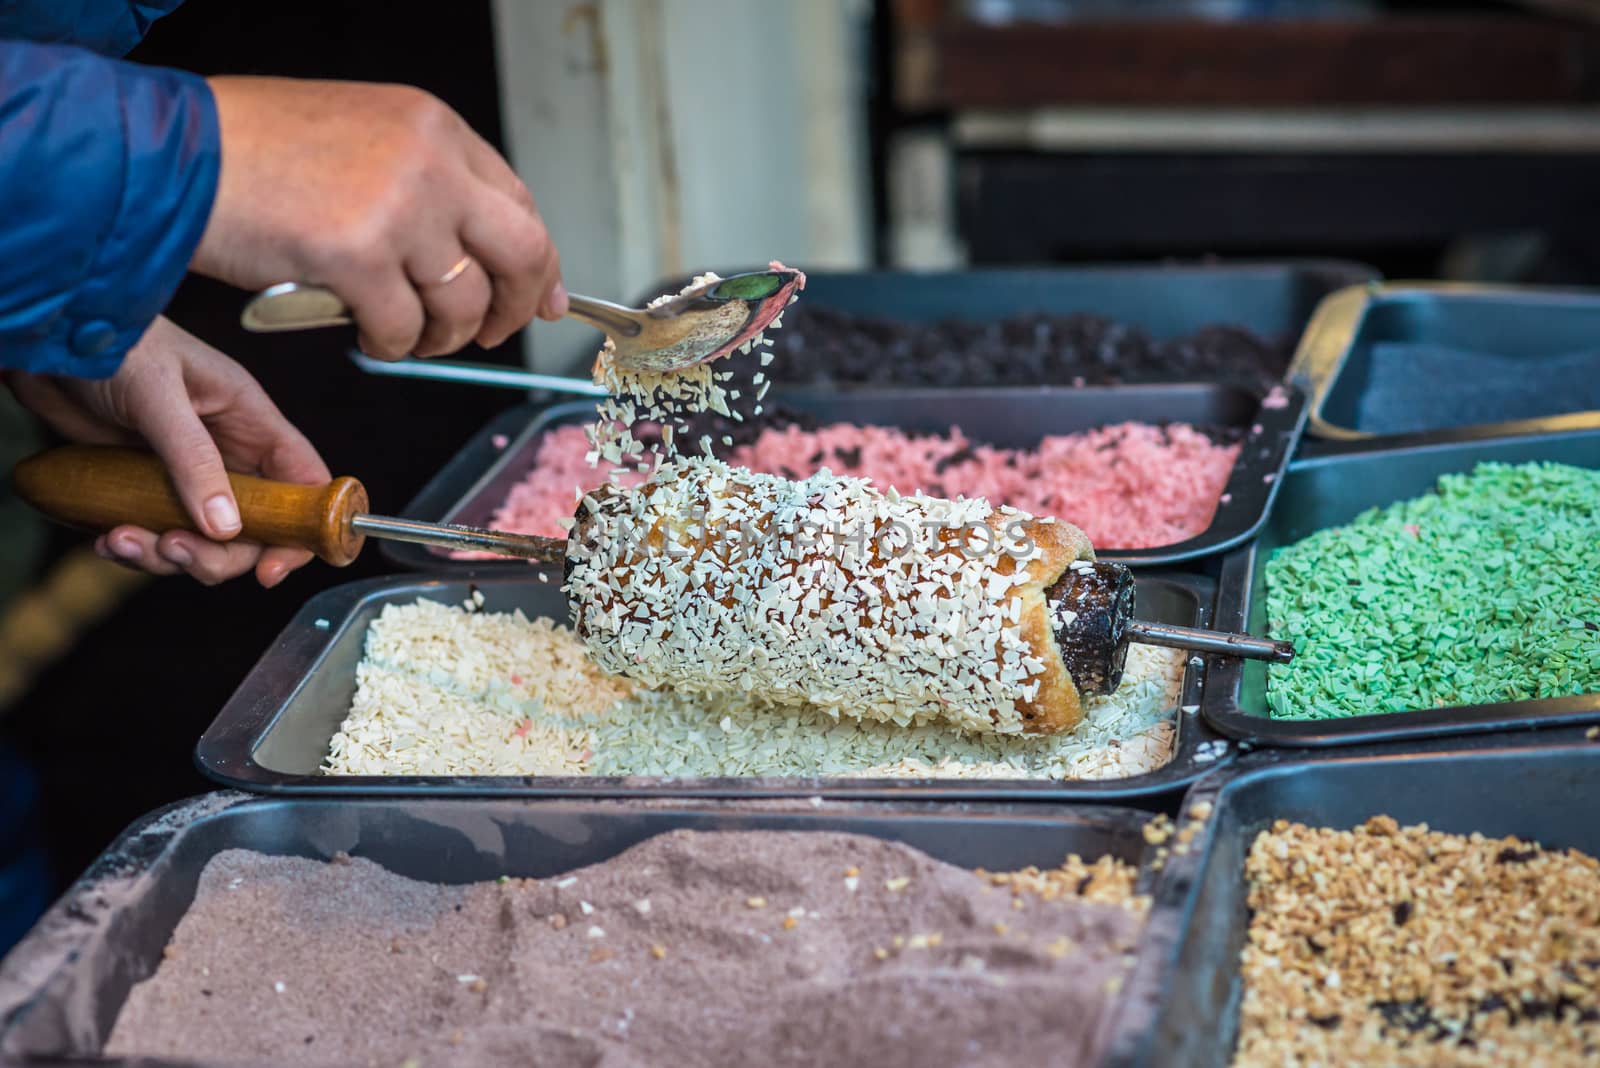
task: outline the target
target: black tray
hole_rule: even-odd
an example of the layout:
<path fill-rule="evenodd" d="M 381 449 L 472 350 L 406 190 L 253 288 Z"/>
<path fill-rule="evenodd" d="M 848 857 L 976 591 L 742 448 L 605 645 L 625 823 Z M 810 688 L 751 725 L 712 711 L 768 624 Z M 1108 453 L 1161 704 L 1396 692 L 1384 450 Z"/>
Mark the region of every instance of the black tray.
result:
<path fill-rule="evenodd" d="M 195 757 L 201 772 L 223 785 L 264 792 L 326 795 L 475 796 L 562 796 L 789 797 L 1045 800 L 1151 797 L 1179 789 L 1231 756 L 1231 747 L 1204 725 L 1196 711 L 1203 680 L 1196 657 L 1190 660 L 1181 692 L 1175 759 L 1151 774 L 1106 781 L 855 779 L 846 778 L 472 777 L 327 776 L 316 773 L 351 704 L 368 625 L 387 604 L 409 604 L 422 597 L 458 605 L 478 588 L 488 611 L 523 610 L 526 615 L 565 618 L 564 599 L 555 588 L 503 574 L 474 580 L 390 578 L 348 584 L 316 595 L 302 610 L 259 661 L 199 741 Z M 1143 618 L 1186 625 L 1206 625 L 1213 586 L 1208 578 L 1187 575 L 1143 575 L 1138 578 L 1139 613 Z"/>
<path fill-rule="evenodd" d="M 1216 385 L 1178 384 L 1078 388 L 1035 387 L 970 390 L 911 389 L 862 389 L 845 392 L 797 388 L 771 394 L 771 402 L 827 420 L 894 426 L 908 431 L 945 432 L 955 425 L 975 441 L 1012 448 L 1033 447 L 1045 435 L 1069 433 L 1123 421 L 1176 422 L 1238 429 L 1247 435 L 1210 526 L 1197 536 L 1162 547 L 1097 551 L 1097 556 L 1135 566 L 1163 566 L 1216 553 L 1247 541 L 1263 523 L 1304 425 L 1304 398 L 1291 389 L 1286 406 L 1264 409 L 1249 391 Z M 495 509 L 532 466 L 541 435 L 548 426 L 592 420 L 592 402 L 576 401 L 538 410 L 526 405 L 503 414 L 476 436 L 408 505 L 403 515 L 420 520 L 488 526 Z M 386 541 L 382 550 L 391 562 L 412 570 L 484 573 L 503 568 L 525 573 L 531 565 L 521 560 L 458 560 L 428 546 Z M 509 440 L 503 449 L 493 444 L 501 436 Z"/>
<path fill-rule="evenodd" d="M 1167 873 L 1173 895 L 1189 887 L 1182 918 L 1183 938 L 1176 960 L 1141 958 L 1137 966 L 1165 976 L 1161 1012 L 1151 1035 L 1119 1034 L 1118 1055 L 1140 1054 L 1134 1063 L 1162 1068 L 1224 1068 L 1236 1043 L 1241 992 L 1238 963 L 1248 924 L 1244 862 L 1254 836 L 1277 818 L 1348 830 L 1375 815 L 1390 815 L 1404 825 L 1426 822 L 1434 830 L 1495 836 L 1515 835 L 1552 848 L 1574 848 L 1600 856 L 1600 824 L 1591 817 L 1595 783 L 1600 780 L 1600 746 L 1581 745 L 1532 749 L 1483 749 L 1399 754 L 1381 751 L 1309 761 L 1279 753 L 1255 753 L 1196 785 L 1184 802 L 1189 809 L 1208 802 L 1215 806 L 1198 849 L 1186 856 L 1168 858 Z"/>
<path fill-rule="evenodd" d="M 1436 282 L 1378 282 L 1350 287 L 1328 296 L 1317 309 L 1302 338 L 1288 376 L 1311 396 L 1307 446 L 1322 454 L 1418 444 L 1600 428 L 1600 411 L 1581 411 L 1458 425 L 1397 427 L 1370 421 L 1362 408 L 1372 386 L 1374 347 L 1388 343 L 1427 345 L 1468 352 L 1487 352 L 1526 363 L 1532 376 L 1539 375 L 1539 358 L 1596 349 L 1600 335 L 1600 292 Z"/>
<path fill-rule="evenodd" d="M 1113 807 L 944 805 L 668 803 L 301 799 L 261 799 L 223 792 L 184 802 L 139 820 L 102 855 L 0 966 L 0 1058 L 91 1057 L 102 1045 L 133 984 L 151 975 L 174 928 L 192 901 L 201 871 L 211 857 L 228 848 L 325 859 L 342 850 L 409 877 L 444 883 L 482 882 L 502 875 L 545 877 L 601 861 L 653 835 L 677 828 L 851 832 L 900 841 L 950 863 L 993 870 L 1054 866 L 1072 851 L 1089 858 L 1107 854 L 1139 864 L 1146 849 L 1140 829 L 1148 814 Z M 1178 899 L 1163 892 L 1161 877 L 1144 867 L 1140 892 L 1154 892 L 1155 900 L 1141 951 L 1169 959 L 1176 944 Z M 1153 995 L 1140 995 L 1130 983 L 1124 1005 L 1107 1023 L 1108 1032 L 1130 1024 L 1145 1028 Z"/>
<path fill-rule="evenodd" d="M 1442 442 L 1399 449 L 1321 457 L 1297 462 L 1289 469 L 1277 506 L 1256 541 L 1223 559 L 1215 627 L 1264 634 L 1266 627 L 1264 568 L 1271 553 L 1318 530 L 1348 522 L 1363 510 L 1428 493 L 1441 474 L 1470 471 L 1478 461 L 1528 462 L 1551 461 L 1600 469 L 1600 429 L 1489 441 Z M 1600 694 L 1370 715 L 1319 721 L 1277 720 L 1267 716 L 1265 664 L 1218 657 L 1209 666 L 1201 714 L 1219 732 L 1248 743 L 1290 746 L 1324 746 L 1502 730 L 1524 730 L 1561 724 L 1600 722 Z"/>
<path fill-rule="evenodd" d="M 1379 272 L 1367 265 L 1342 260 L 1291 260 L 1255 263 L 1124 264 L 931 271 L 809 271 L 801 300 L 807 305 L 865 317 L 915 322 L 955 319 L 982 321 L 1036 313 L 1060 314 L 1090 313 L 1141 329 L 1159 341 L 1223 324 L 1245 328 L 1266 338 L 1297 339 L 1324 296 L 1343 288 L 1377 279 Z M 661 282 L 640 297 L 640 305 L 658 294 L 677 291 L 690 281 L 689 276 Z M 724 277 L 742 270 L 765 269 L 765 265 L 718 269 Z"/>

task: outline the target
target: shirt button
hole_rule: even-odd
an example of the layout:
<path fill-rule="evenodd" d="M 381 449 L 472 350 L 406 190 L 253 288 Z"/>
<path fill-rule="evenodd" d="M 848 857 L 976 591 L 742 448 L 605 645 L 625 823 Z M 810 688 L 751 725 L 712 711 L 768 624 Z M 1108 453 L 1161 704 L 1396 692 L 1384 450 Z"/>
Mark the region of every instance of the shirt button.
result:
<path fill-rule="evenodd" d="M 109 322 L 102 320 L 91 320 L 78 325 L 73 332 L 70 341 L 73 352 L 80 357 L 92 357 L 102 354 L 115 343 L 117 334 L 115 326 Z"/>

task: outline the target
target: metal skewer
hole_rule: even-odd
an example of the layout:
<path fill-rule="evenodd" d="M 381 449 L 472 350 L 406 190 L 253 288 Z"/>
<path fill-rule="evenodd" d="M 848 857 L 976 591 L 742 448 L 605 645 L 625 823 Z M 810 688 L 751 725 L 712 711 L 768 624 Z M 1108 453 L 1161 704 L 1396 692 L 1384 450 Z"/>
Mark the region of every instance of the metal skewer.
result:
<path fill-rule="evenodd" d="M 1215 631 L 1132 619 L 1127 625 L 1126 632 L 1130 640 L 1145 644 L 1184 649 L 1282 663 L 1292 662 L 1295 648 L 1289 642 L 1258 638 L 1250 635 Z"/>
<path fill-rule="evenodd" d="M 565 563 L 565 540 L 504 532 L 453 524 L 438 524 L 363 513 L 352 516 L 351 527 L 360 533 L 377 537 L 449 549 L 484 551 L 546 563 Z"/>

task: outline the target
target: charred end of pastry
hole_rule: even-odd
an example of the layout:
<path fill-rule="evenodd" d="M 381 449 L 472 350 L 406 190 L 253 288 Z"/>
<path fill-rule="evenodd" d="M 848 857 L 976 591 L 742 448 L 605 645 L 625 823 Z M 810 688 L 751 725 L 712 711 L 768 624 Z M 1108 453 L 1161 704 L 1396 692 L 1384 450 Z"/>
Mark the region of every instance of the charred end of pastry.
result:
<path fill-rule="evenodd" d="M 1065 667 L 1082 694 L 1110 694 L 1121 683 L 1127 655 L 1126 629 L 1134 614 L 1136 593 L 1132 573 L 1125 566 L 1114 563 L 1077 560 L 1071 563 L 1056 582 L 1045 590 L 1051 626 Z"/>

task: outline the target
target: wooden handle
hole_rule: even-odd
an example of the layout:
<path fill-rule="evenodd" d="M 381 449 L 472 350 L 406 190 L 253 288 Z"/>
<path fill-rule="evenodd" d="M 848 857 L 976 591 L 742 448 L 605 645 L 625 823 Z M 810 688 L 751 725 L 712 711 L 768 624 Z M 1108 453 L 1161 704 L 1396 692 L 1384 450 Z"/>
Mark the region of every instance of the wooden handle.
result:
<path fill-rule="evenodd" d="M 72 445 L 42 452 L 17 464 L 12 475 L 17 494 L 38 510 L 59 521 L 101 532 L 126 523 L 155 531 L 198 530 L 182 504 L 162 462 L 153 455 L 115 447 Z M 333 566 L 344 566 L 355 560 L 366 538 L 352 528 L 352 517 L 369 509 L 367 493 L 358 480 L 344 476 L 324 485 L 297 485 L 230 473 L 229 479 L 240 510 L 242 529 L 238 538 L 264 545 L 306 549 Z"/>

